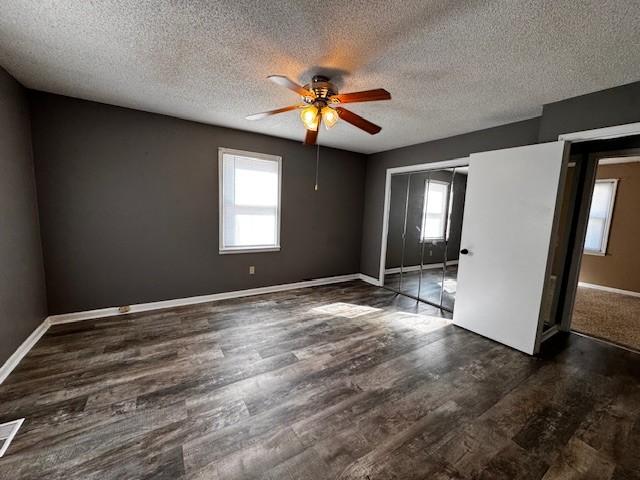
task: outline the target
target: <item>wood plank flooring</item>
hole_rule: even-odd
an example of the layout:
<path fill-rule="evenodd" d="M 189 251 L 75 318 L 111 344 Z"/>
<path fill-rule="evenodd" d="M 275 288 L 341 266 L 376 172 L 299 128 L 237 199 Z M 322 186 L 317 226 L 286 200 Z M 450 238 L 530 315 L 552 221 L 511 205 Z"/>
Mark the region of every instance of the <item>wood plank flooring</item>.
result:
<path fill-rule="evenodd" d="M 361 281 L 52 327 L 0 388 L 0 422 L 26 416 L 26 421 L 0 465 L 0 478 L 5 479 L 290 479 L 628 479 L 640 479 L 640 356 L 576 335 L 555 339 L 538 358 L 532 358 L 452 325 L 435 310 Z"/>

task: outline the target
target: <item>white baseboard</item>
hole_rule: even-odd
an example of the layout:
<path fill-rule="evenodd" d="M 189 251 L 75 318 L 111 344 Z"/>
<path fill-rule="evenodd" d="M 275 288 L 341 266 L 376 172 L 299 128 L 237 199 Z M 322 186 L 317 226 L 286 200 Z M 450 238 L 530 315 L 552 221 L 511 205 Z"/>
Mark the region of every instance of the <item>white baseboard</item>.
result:
<path fill-rule="evenodd" d="M 360 274 L 350 274 L 338 276 L 321 278 L 312 280 L 236 291 L 224 292 L 213 294 L 131 305 L 128 312 L 122 314 L 117 307 L 109 307 L 100 309 L 49 316 L 52 325 L 76 322 L 84 320 L 123 315 L 189 305 L 264 294 L 323 285 L 345 282 L 360 279 Z"/>
<path fill-rule="evenodd" d="M 444 265 L 444 263 L 435 263 L 433 264 L 426 264 L 422 266 L 423 270 L 427 269 L 431 269 L 442 268 Z M 414 265 L 412 266 L 406 266 L 402 267 L 403 272 L 419 271 L 421 266 L 419 265 Z M 391 274 L 395 274 L 400 273 L 401 270 L 400 267 L 395 267 L 393 268 L 385 269 L 385 275 Z M 447 261 L 447 265 L 457 265 L 459 260 L 450 260 L 452 261 Z"/>
<path fill-rule="evenodd" d="M 640 292 L 631 291 L 625 290 L 594 284 L 587 283 L 583 282 L 579 282 L 578 285 L 582 287 L 594 289 L 614 293 L 631 296 L 636 297 L 640 297 Z"/>
<path fill-rule="evenodd" d="M 378 281 L 371 277 L 358 273 L 315 279 L 306 281 L 227 292 L 162 301 L 131 305 L 129 312 L 121 313 L 118 307 L 111 307 L 87 311 L 48 316 L 32 333 L 0 368 L 0 385 L 48 329 L 52 325 L 76 322 L 84 320 L 116 316 L 175 307 L 264 294 L 345 282 L 359 279 L 379 287 Z"/>
<path fill-rule="evenodd" d="M 359 275 L 359 279 L 369 284 L 376 286 L 381 286 L 381 284 L 379 280 L 375 278 L 365 274 L 360 273 Z"/>
<path fill-rule="evenodd" d="M 51 324 L 47 317 L 29 336 L 7 360 L 0 368 L 0 383 L 1 385 L 4 381 L 37 342 L 46 332 Z"/>

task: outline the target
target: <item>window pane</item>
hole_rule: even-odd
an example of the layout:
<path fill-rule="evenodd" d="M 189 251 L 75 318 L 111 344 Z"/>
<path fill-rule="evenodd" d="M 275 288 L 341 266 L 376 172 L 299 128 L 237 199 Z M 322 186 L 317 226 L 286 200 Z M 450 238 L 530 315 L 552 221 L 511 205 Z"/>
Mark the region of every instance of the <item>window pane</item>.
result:
<path fill-rule="evenodd" d="M 422 239 L 426 240 L 443 239 L 445 234 L 447 197 L 449 188 L 448 184 L 436 181 L 427 180 L 425 183 L 425 203 L 423 209 Z"/>
<path fill-rule="evenodd" d="M 269 161 L 255 160 L 249 162 L 241 157 L 237 157 L 240 161 L 236 161 L 235 172 L 235 205 L 258 206 L 276 206 L 278 197 L 278 168 L 277 163 Z"/>
<path fill-rule="evenodd" d="M 592 251 L 601 251 L 604 233 L 605 221 L 602 219 L 594 218 L 590 218 L 588 221 L 587 231 L 585 241 L 585 249 Z"/>
<path fill-rule="evenodd" d="M 235 216 L 235 246 L 255 246 L 274 245 L 276 241 L 275 232 L 276 221 L 275 220 L 275 215 L 252 215 L 240 214 Z"/>
<path fill-rule="evenodd" d="M 264 159 L 223 153 L 221 186 L 223 206 L 222 204 L 221 231 L 223 240 L 221 248 L 256 247 L 279 247 L 278 217 L 279 213 L 279 162 L 275 160 Z"/>
<path fill-rule="evenodd" d="M 443 214 L 445 207 L 446 185 L 430 182 L 428 189 L 427 212 L 429 214 Z"/>
<path fill-rule="evenodd" d="M 612 191 L 613 184 L 609 182 L 595 183 L 590 213 L 590 217 L 606 218 L 608 214 Z"/>
<path fill-rule="evenodd" d="M 594 186 L 585 242 L 585 251 L 600 252 L 604 253 L 606 241 L 605 235 L 611 221 L 610 214 L 614 199 L 615 180 L 597 180 Z"/>
<path fill-rule="evenodd" d="M 425 226 L 424 239 L 431 239 L 442 238 L 444 228 L 443 221 L 443 217 L 434 217 L 428 216 L 425 222 Z"/>

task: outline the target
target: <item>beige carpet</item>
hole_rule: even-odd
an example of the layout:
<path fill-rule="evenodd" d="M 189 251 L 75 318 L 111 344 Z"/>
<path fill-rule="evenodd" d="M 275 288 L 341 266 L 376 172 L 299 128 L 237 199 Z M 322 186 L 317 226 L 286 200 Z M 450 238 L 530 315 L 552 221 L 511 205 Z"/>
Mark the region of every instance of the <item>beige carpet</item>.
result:
<path fill-rule="evenodd" d="M 578 287 L 571 328 L 581 333 L 602 339 L 640 351 L 640 298 L 597 290 L 583 287 Z"/>

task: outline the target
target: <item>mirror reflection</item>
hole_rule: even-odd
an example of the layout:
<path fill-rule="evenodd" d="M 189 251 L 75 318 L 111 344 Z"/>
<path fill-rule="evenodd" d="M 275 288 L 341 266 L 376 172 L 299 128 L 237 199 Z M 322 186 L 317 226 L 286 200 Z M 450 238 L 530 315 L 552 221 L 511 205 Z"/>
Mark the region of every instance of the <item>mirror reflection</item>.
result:
<path fill-rule="evenodd" d="M 467 166 L 453 169 L 429 170 L 392 175 L 391 180 L 390 202 L 384 286 L 392 290 L 450 311 L 454 308 L 457 279 L 457 271 L 467 178 Z"/>

